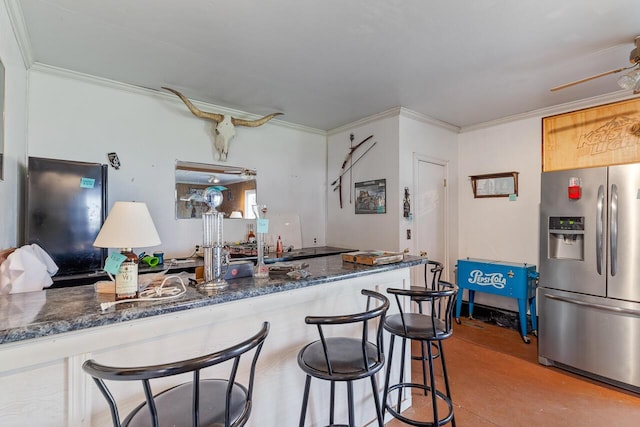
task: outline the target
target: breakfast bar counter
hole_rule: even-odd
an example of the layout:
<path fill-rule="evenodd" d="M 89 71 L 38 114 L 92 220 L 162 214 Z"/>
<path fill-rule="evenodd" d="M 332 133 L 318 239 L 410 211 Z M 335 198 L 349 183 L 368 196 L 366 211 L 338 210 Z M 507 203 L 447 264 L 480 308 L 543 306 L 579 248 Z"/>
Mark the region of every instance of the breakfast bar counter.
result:
<path fill-rule="evenodd" d="M 296 280 L 281 274 L 267 279 L 240 278 L 231 280 L 225 289 L 205 292 L 189 285 L 185 294 L 173 300 L 128 302 L 102 310 L 100 304 L 113 300 L 113 295 L 96 293 L 93 284 L 28 293 L 0 296 L 0 408 L 0 425 L 8 426 L 29 424 L 43 426 L 69 426 L 110 425 L 108 408 L 89 377 L 81 369 L 82 363 L 91 358 L 107 364 L 129 366 L 168 362 L 196 356 L 231 345 L 254 334 L 264 320 L 271 322 L 271 329 L 259 360 L 253 411 L 248 425 L 296 425 L 305 377 L 295 363 L 297 352 L 304 344 L 317 339 L 317 331 L 304 323 L 304 316 L 342 314 L 364 310 L 364 297 L 359 293 L 364 288 L 384 293 L 388 287 L 408 287 L 410 280 L 409 268 L 426 263 L 426 258 L 407 256 L 398 263 L 376 266 L 369 266 L 344 262 L 340 254 L 304 260 L 309 277 Z M 366 388 L 356 389 L 357 416 L 363 426 L 376 417 Z M 116 397 L 126 411 L 143 399 L 142 390 L 123 387 L 123 396 Z M 328 406 L 326 393 L 313 393 L 309 413 L 320 417 Z M 278 401 L 286 406 L 277 408 Z"/>

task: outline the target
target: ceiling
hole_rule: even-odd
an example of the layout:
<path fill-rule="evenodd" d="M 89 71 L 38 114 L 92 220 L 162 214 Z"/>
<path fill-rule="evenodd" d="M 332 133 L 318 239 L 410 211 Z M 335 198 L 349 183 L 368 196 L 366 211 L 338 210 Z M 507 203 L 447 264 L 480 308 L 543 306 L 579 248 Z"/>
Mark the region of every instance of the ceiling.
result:
<path fill-rule="evenodd" d="M 629 65 L 628 57 L 635 37 L 640 35 L 640 1 L 636 0 L 298 0 L 190 0 L 186 1 L 126 0 L 7 0 L 12 14 L 28 65 L 39 63 L 152 89 L 169 86 L 196 100 L 259 115 L 283 111 L 280 120 L 327 131 L 398 106 L 462 128 L 508 116 L 620 91 L 616 83 L 618 73 L 553 93 L 549 88 L 594 74 Z"/>

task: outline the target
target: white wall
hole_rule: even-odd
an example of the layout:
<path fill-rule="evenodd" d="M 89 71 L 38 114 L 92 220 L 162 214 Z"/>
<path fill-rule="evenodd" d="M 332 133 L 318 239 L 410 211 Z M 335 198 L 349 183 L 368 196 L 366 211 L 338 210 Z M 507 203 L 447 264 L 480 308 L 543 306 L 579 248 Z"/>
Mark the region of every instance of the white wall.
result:
<path fill-rule="evenodd" d="M 327 240 L 329 244 L 363 250 L 368 249 L 378 249 L 401 251 L 408 248 L 411 253 L 418 254 L 421 249 L 414 246 L 415 240 L 406 240 L 406 228 L 415 229 L 415 223 L 402 217 L 402 202 L 404 187 L 409 187 L 411 192 L 415 189 L 413 155 L 436 159 L 446 166 L 448 183 L 446 209 L 449 220 L 447 234 L 447 277 L 452 278 L 458 251 L 458 141 L 458 129 L 402 108 L 397 108 L 341 128 L 328 137 L 328 184 L 340 175 L 340 167 L 349 149 L 349 134 L 354 133 L 354 145 L 373 133 L 376 146 L 354 166 L 350 185 L 348 172 L 343 178 L 343 209 L 339 208 L 338 194 L 331 186 L 327 189 L 328 203 Z M 349 203 L 349 187 L 353 192 L 353 183 L 382 178 L 387 179 L 387 214 L 355 214 L 355 206 Z M 354 159 L 363 153 L 356 151 Z"/>
<path fill-rule="evenodd" d="M 398 124 L 399 120 L 397 113 L 389 115 L 383 115 L 379 118 L 351 127 L 342 128 L 328 137 L 327 192 L 327 243 L 334 246 L 363 250 L 374 249 L 399 250 L 398 223 L 400 216 L 400 200 L 398 192 L 399 144 Z M 386 214 L 355 214 L 355 206 L 354 183 L 366 181 L 386 178 Z M 340 168 L 350 148 L 349 136 L 352 132 L 354 136 L 353 146 L 373 134 L 373 139 L 354 152 L 354 160 L 360 157 L 375 140 L 376 145 L 342 177 L 342 195 L 343 205 L 341 210 L 339 203 L 338 191 L 333 191 L 331 184 L 340 174 Z M 349 200 L 350 190 L 352 194 L 352 204 Z"/>
<path fill-rule="evenodd" d="M 6 2 L 0 2 L 0 60 L 5 66 L 4 133 L 4 180 L 0 182 L 0 249 L 6 248 L 18 245 L 20 238 L 19 230 L 22 226 L 22 222 L 19 218 L 20 207 L 22 202 L 23 174 L 27 141 L 26 132 L 27 72 L 14 36 L 6 8 Z"/>
<path fill-rule="evenodd" d="M 408 187 L 411 195 L 415 195 L 416 187 L 414 165 L 414 156 L 418 155 L 436 161 L 445 167 L 447 183 L 445 205 L 445 213 L 447 217 L 446 244 L 447 258 L 439 261 L 444 263 L 446 272 L 442 277 L 453 281 L 453 271 L 458 252 L 458 128 L 424 118 L 420 118 L 418 114 L 403 110 L 400 117 L 400 127 L 399 132 L 400 138 L 399 181 L 397 190 L 400 196 L 397 206 L 400 210 L 404 187 Z M 400 249 L 409 248 L 412 254 L 418 254 L 426 248 L 416 247 L 416 228 L 414 211 L 414 220 L 405 219 L 400 213 L 398 225 L 399 245 Z M 412 229 L 414 238 L 410 240 L 406 240 L 406 229 Z M 415 197 L 411 200 L 413 211 L 417 205 Z"/>
<path fill-rule="evenodd" d="M 541 117 L 536 116 L 459 134 L 460 151 L 459 156 L 459 259 L 466 257 L 537 264 L 538 260 L 538 223 L 540 192 L 541 154 Z M 469 176 L 488 173 L 510 172 L 519 171 L 518 182 L 519 195 L 516 201 L 510 201 L 506 198 L 486 198 L 474 199 Z M 475 302 L 517 311 L 517 303 L 515 299 L 485 294 L 477 293 Z"/>
<path fill-rule="evenodd" d="M 459 134 L 460 148 L 459 164 L 460 170 L 460 257 L 474 257 L 507 261 L 537 263 L 538 213 L 541 165 L 541 117 L 532 117 L 521 120 L 464 133 Z M 516 201 L 511 201 L 507 198 L 474 198 L 469 176 L 488 173 L 508 172 L 519 171 L 518 182 L 519 195 Z"/>
<path fill-rule="evenodd" d="M 176 160 L 216 164 L 212 142 L 212 123 L 193 116 L 175 95 L 151 91 L 36 65 L 30 72 L 29 119 L 29 155 L 92 162 L 107 163 L 107 152 L 117 152 L 122 165 L 119 171 L 109 167 L 109 205 L 119 200 L 145 201 L 148 206 L 162 241 L 162 246 L 150 249 L 165 250 L 165 257 L 188 256 L 196 245 L 202 242 L 202 219 L 175 220 L 174 203 L 174 168 Z M 292 127 L 272 121 L 258 128 L 240 127 L 230 145 L 227 164 L 258 169 L 258 202 L 267 204 L 270 212 L 297 212 L 300 216 L 303 233 L 303 246 L 311 246 L 315 236 L 322 245 L 325 240 L 325 188 L 326 136 L 321 132 Z M 225 238 L 232 241 L 241 239 L 246 231 L 246 222 L 242 220 L 225 220 Z M 202 110 L 223 112 L 216 106 L 197 104 Z"/>

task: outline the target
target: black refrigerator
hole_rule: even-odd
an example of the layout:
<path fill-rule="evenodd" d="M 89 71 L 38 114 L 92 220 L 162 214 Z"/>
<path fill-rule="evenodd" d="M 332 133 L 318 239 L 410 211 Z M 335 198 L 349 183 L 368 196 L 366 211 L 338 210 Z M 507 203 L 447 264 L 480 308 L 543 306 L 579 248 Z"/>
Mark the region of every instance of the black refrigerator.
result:
<path fill-rule="evenodd" d="M 36 243 L 48 253 L 59 267 L 59 271 L 54 278 L 54 282 L 67 276 L 93 273 L 102 269 L 107 255 L 107 249 L 93 247 L 93 243 L 106 217 L 107 211 L 107 165 L 92 163 L 33 157 L 29 157 L 27 166 L 26 239 L 28 244 Z"/>

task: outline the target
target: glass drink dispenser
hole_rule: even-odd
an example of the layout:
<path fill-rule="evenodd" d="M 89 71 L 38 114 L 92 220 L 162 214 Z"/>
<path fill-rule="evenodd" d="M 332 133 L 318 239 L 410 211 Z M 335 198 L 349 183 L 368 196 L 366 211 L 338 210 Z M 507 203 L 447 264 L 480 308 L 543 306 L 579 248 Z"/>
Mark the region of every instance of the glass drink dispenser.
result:
<path fill-rule="evenodd" d="M 222 203 L 223 197 L 221 192 L 214 187 L 208 187 L 204 192 L 203 197 L 210 209 L 202 215 L 203 221 L 204 276 L 204 282 L 200 286 L 205 289 L 219 289 L 227 286 L 227 282 L 223 278 L 222 264 L 226 264 L 226 255 L 223 249 L 224 242 L 223 237 L 223 214 L 215 209 Z"/>
<path fill-rule="evenodd" d="M 584 217 L 549 217 L 549 221 L 548 258 L 559 259 L 563 259 L 584 260 Z"/>

